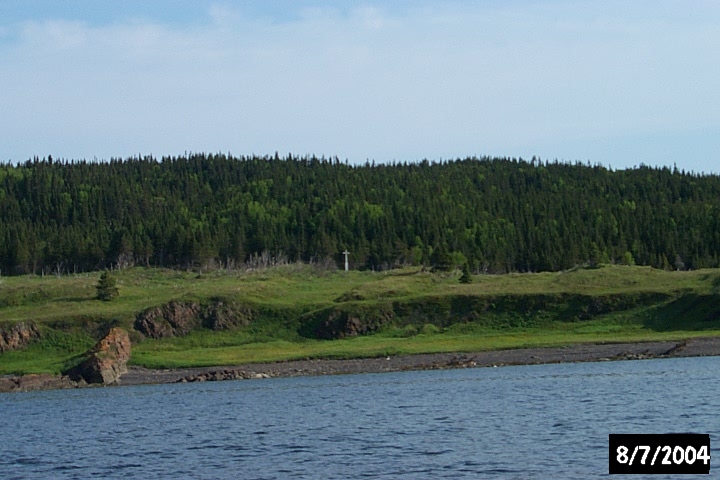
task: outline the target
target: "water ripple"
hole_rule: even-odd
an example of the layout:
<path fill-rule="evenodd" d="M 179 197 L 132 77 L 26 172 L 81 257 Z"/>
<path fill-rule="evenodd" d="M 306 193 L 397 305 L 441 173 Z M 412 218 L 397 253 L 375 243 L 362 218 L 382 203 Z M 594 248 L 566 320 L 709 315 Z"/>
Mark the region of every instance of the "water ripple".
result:
<path fill-rule="evenodd" d="M 707 358 L 553 365 L 323 377 L 272 379 L 255 382 L 227 382 L 58 391 L 0 396 L 4 421 L 0 426 L 0 436 L 13 441 L 0 443 L 0 468 L 3 478 L 32 479 L 118 478 L 271 479 L 304 478 L 342 479 L 531 478 L 586 478 L 606 475 L 608 433 L 654 433 L 689 431 L 711 434 L 713 458 L 720 459 L 718 433 L 707 429 L 720 423 L 720 387 L 716 379 L 720 358 Z"/>

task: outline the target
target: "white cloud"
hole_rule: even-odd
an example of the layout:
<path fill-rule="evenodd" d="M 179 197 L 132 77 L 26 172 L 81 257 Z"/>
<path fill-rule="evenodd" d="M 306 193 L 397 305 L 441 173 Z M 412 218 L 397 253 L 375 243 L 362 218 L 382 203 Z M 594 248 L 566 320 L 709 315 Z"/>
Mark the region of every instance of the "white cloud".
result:
<path fill-rule="evenodd" d="M 278 21 L 225 7 L 211 7 L 209 23 L 184 26 L 138 21 L 95 26 L 79 22 L 50 21 L 23 24 L 11 41 L 0 42 L 0 104 L 8 107 L 0 124 L 5 137 L 0 158 L 21 160 L 32 155 L 103 158 L 149 152 L 159 155 L 195 151 L 326 153 L 361 161 L 366 158 L 409 160 L 490 153 L 517 155 L 566 153 L 573 158 L 586 158 L 583 143 L 636 133 L 646 137 L 658 132 L 717 129 L 720 124 L 720 95 L 715 87 L 720 61 L 720 32 L 717 9 L 711 4 L 697 4 L 708 11 L 675 19 L 672 11 L 643 16 L 621 3 L 606 4 L 602 6 L 568 3 L 490 7 L 464 3 L 434 4 L 412 11 L 388 11 L 381 7 L 359 6 L 346 12 L 331 8 L 304 10 L 290 20 Z M 540 145 L 545 151 L 527 151 Z"/>

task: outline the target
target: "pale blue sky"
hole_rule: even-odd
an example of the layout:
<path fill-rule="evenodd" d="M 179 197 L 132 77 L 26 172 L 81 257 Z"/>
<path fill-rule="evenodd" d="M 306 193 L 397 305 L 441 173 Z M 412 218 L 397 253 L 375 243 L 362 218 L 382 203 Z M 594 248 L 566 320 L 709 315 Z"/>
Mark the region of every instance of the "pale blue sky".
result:
<path fill-rule="evenodd" d="M 140 154 L 174 155 L 192 151 L 229 152 L 236 155 L 286 153 L 334 156 L 354 162 L 435 160 L 484 155 L 590 162 L 624 169 L 638 164 L 677 166 L 688 171 L 720 173 L 720 2 L 710 1 L 363 1 L 116 1 L 0 0 L 0 161 L 22 162 L 35 155 L 70 159 L 124 157 Z"/>

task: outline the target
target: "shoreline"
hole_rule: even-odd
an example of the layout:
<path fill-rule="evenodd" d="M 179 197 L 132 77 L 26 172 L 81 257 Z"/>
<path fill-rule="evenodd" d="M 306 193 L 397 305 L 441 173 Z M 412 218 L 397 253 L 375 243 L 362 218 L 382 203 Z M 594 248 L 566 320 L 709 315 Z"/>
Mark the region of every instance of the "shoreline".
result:
<path fill-rule="evenodd" d="M 665 341 L 599 344 L 579 344 L 563 347 L 547 347 L 473 352 L 439 353 L 375 358 L 294 360 L 280 362 L 192 368 L 154 370 L 141 367 L 129 367 L 128 373 L 122 376 L 120 384 L 125 386 L 149 384 L 258 378 L 277 378 L 303 376 L 333 375 L 464 368 L 497 367 L 501 366 L 629 360 L 679 357 L 720 356 L 720 337 L 700 337 L 682 341 Z"/>
<path fill-rule="evenodd" d="M 564 347 L 543 347 L 474 352 L 438 353 L 376 358 L 295 360 L 279 362 L 222 366 L 167 369 L 150 369 L 130 365 L 118 384 L 110 386 L 126 386 L 190 382 L 352 374 L 467 368 L 497 367 L 501 366 L 631 360 L 662 358 L 710 356 L 720 356 L 720 337 L 699 337 L 682 341 L 661 341 L 597 344 L 577 344 Z M 97 387 L 102 386 L 73 383 L 68 377 L 47 374 L 0 377 L 0 393 L 73 388 Z"/>

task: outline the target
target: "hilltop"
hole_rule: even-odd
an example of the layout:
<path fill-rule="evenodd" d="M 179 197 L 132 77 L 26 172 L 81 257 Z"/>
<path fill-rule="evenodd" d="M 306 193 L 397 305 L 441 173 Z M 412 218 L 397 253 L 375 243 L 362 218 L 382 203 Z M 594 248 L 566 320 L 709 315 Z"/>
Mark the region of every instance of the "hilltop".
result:
<path fill-rule="evenodd" d="M 442 162 L 350 165 L 331 159 L 308 157 L 233 157 L 225 155 L 195 154 L 181 157 L 114 159 L 108 162 L 33 160 L 21 165 L 0 165 L 0 272 L 4 275 L 75 273 L 136 265 L 178 269 L 236 268 L 254 259 L 273 257 L 298 262 L 325 261 L 340 265 L 343 251 L 349 250 L 351 268 L 377 270 L 409 266 L 424 266 L 448 270 L 466 265 L 472 273 L 499 273 L 560 271 L 587 264 L 615 263 L 678 270 L 720 267 L 720 176 L 689 173 L 675 169 L 646 167 L 617 171 L 598 166 L 484 157 Z"/>

